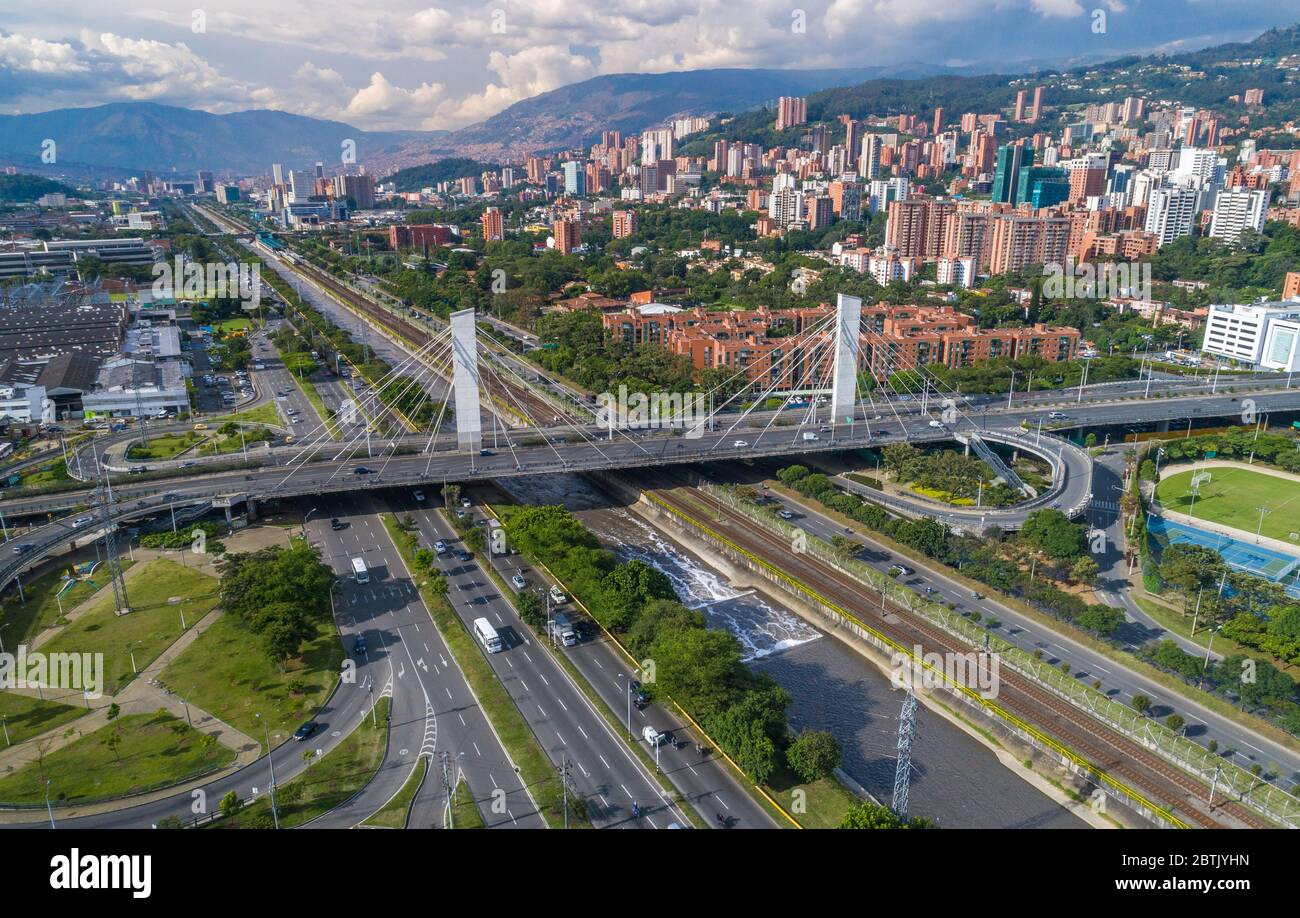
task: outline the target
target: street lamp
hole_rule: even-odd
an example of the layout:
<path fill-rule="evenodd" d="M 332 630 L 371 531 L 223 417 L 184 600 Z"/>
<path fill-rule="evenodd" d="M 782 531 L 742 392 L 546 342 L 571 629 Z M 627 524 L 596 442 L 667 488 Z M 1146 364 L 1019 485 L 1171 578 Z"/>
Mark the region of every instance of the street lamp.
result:
<path fill-rule="evenodd" d="M 260 713 L 256 713 L 255 717 L 263 723 L 267 749 L 267 756 L 270 767 L 271 784 L 270 785 L 270 796 L 273 813 L 274 827 L 279 830 L 278 810 L 275 795 L 276 781 L 274 769 L 273 752 L 269 735 L 269 728 L 265 720 L 262 719 Z"/>
<path fill-rule="evenodd" d="M 302 536 L 305 541 L 307 537 L 306 525 L 311 515 L 317 512 L 318 508 L 312 508 L 303 516 L 302 527 Z"/>

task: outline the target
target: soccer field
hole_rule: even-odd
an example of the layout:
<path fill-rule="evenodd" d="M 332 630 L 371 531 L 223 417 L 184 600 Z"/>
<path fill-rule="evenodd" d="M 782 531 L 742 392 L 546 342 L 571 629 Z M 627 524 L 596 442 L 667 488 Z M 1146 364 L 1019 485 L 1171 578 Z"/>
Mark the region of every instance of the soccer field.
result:
<path fill-rule="evenodd" d="M 1300 482 L 1244 469 L 1215 467 L 1202 470 L 1200 474 L 1209 474 L 1209 479 L 1201 483 L 1194 502 L 1190 493 L 1194 471 L 1181 472 L 1161 480 L 1157 488 L 1157 498 L 1167 509 L 1234 528 L 1253 535 L 1260 524 L 1260 507 L 1266 508 L 1261 531 L 1262 535 L 1293 544 L 1300 544 L 1300 539 L 1291 537 L 1293 533 L 1300 533 Z"/>

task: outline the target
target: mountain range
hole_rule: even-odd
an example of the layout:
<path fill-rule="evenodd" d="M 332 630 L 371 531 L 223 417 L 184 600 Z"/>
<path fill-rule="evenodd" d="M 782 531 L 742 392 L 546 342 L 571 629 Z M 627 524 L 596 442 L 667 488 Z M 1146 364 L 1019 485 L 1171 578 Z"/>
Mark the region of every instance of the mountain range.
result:
<path fill-rule="evenodd" d="M 740 114 L 730 127 L 751 136 L 772 117 L 761 109 L 782 95 L 808 95 L 810 118 L 829 118 L 842 111 L 857 116 L 944 107 L 951 111 L 992 111 L 1005 104 L 1008 76 L 1040 70 L 1035 61 L 953 69 L 921 65 L 818 70 L 720 69 L 654 74 L 621 74 L 596 77 L 520 101 L 482 122 L 454 131 L 364 131 L 344 123 L 271 110 L 252 110 L 222 115 L 153 103 L 120 103 L 0 117 L 0 159 L 29 172 L 65 178 L 117 177 L 147 169 L 163 175 L 207 169 L 222 177 L 267 173 L 272 162 L 297 169 L 319 161 L 336 165 L 347 141 L 355 142 L 356 159 L 377 174 L 458 156 L 480 162 L 499 162 L 537 151 L 552 151 L 591 144 L 602 130 L 639 131 L 678 117 L 726 112 Z M 1287 70 L 1254 63 L 1300 52 L 1300 25 L 1267 31 L 1250 42 L 1222 45 L 1169 57 L 1132 55 L 1105 63 L 1070 62 L 1074 69 L 1042 71 L 1034 79 L 1058 77 L 1055 105 L 1089 100 L 1099 74 L 1125 82 L 1125 91 L 1202 105 L 1221 103 L 1240 81 L 1262 86 L 1282 105 L 1271 109 L 1285 115 L 1296 105 L 1296 84 L 1287 83 Z M 54 141 L 58 160 L 51 165 L 40 158 L 48 140 Z M 1160 67 L 1145 75 L 1139 63 L 1182 63 L 1182 69 Z M 1201 79 L 1188 79 L 1188 70 L 1202 74 Z"/>

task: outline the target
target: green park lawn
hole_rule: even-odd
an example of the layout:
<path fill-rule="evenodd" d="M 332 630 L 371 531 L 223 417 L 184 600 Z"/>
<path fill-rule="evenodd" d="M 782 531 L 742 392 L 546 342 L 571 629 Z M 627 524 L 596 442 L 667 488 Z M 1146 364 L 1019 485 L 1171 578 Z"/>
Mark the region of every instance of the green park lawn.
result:
<path fill-rule="evenodd" d="M 14 644 L 31 641 L 41 632 L 57 623 L 60 615 L 60 604 L 64 612 L 70 611 L 89 598 L 108 583 L 103 567 L 98 568 L 90 581 L 79 581 L 61 596 L 57 595 L 64 585 L 68 567 L 60 565 L 23 584 L 23 602 L 16 591 L 0 604 L 0 625 L 4 626 L 0 633 L 5 641 Z M 129 559 L 122 559 L 120 563 L 124 573 L 133 564 Z"/>
<path fill-rule="evenodd" d="M 45 755 L 43 762 L 33 762 L 0 778 L 0 800 L 5 803 L 36 804 L 43 802 L 42 773 L 49 778 L 51 799 L 56 802 L 72 802 L 113 798 L 175 783 L 224 767 L 234 759 L 234 752 L 167 713 L 123 715 L 103 727 Z M 114 733 L 119 737 L 116 749 L 105 742 Z"/>
<path fill-rule="evenodd" d="M 16 745 L 75 719 L 86 713 L 86 709 L 51 701 L 43 701 L 36 697 L 6 691 L 0 693 L 0 715 L 4 720 L 8 736 L 8 744 Z M 5 744 L 5 734 L 0 731 L 0 744 Z"/>
<path fill-rule="evenodd" d="M 131 656 L 133 650 L 136 668 L 143 669 L 182 635 L 181 616 L 183 612 L 186 625 L 192 626 L 218 603 L 217 578 L 166 559 L 148 562 L 147 569 L 126 582 L 131 613 L 116 615 L 111 590 L 100 595 L 92 608 L 39 648 L 44 652 L 104 653 L 104 694 L 113 695 L 134 678 Z M 172 597 L 180 597 L 180 603 L 170 603 Z"/>
<path fill-rule="evenodd" d="M 177 433 L 170 433 L 147 439 L 142 447 L 138 442 L 128 447 L 126 455 L 127 459 L 136 461 L 149 460 L 162 461 L 174 458 L 205 439 L 202 434 L 194 431 L 186 431 Z"/>
<path fill-rule="evenodd" d="M 237 617 L 225 613 L 165 668 L 160 679 L 168 688 L 261 743 L 264 739 L 264 730 L 256 716 L 259 712 L 267 723 L 275 745 L 315 713 L 339 677 L 344 652 L 332 620 L 320 621 L 318 635 L 307 643 L 302 657 L 291 661 L 282 669 L 264 652 L 261 640 Z"/>
<path fill-rule="evenodd" d="M 228 421 L 235 421 L 249 425 L 264 425 L 277 426 L 283 424 L 273 403 L 265 402 L 247 410 L 243 410 L 236 413 L 224 414 L 210 418 L 205 418 L 203 422 L 213 429 Z"/>
<path fill-rule="evenodd" d="M 1202 470 L 1210 474 L 1210 479 L 1201 483 L 1194 501 L 1191 492 L 1191 484 L 1194 471 L 1190 470 L 1167 476 L 1159 482 L 1156 493 L 1160 503 L 1168 509 L 1251 533 L 1260 527 L 1260 507 L 1267 508 L 1260 531 L 1262 535 L 1293 543 L 1292 533 L 1300 532 L 1300 481 L 1245 469 L 1216 467 Z"/>

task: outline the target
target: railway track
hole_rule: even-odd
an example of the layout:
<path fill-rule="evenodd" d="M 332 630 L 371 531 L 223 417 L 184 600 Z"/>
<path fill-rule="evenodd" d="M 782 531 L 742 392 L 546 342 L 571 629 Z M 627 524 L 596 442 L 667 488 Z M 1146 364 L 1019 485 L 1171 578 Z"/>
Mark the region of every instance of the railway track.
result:
<path fill-rule="evenodd" d="M 1106 773 L 1189 824 L 1204 828 L 1271 827 L 1271 823 L 1249 808 L 1226 799 L 1207 806 L 1208 786 L 1090 715 L 1008 667 L 1001 667 L 997 706 L 1058 740 L 1098 771 Z M 967 654 L 976 649 L 893 603 L 887 603 L 884 616 L 878 602 L 864 603 L 863 586 L 848 575 L 810 554 L 792 555 L 787 541 L 734 511 L 695 487 L 678 487 L 675 491 L 657 491 L 655 496 L 688 517 L 698 517 L 700 508 L 707 508 L 709 524 L 736 545 L 820 594 L 867 625 L 906 647 L 920 645 L 927 652 Z"/>

